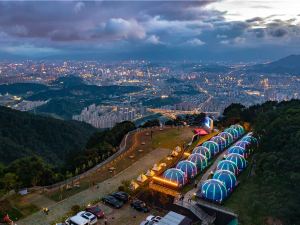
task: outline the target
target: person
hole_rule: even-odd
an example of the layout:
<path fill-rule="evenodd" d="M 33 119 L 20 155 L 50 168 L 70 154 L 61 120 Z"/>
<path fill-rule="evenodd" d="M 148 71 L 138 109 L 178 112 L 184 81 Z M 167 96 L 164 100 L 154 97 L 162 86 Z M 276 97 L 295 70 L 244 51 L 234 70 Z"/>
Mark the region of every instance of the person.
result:
<path fill-rule="evenodd" d="M 197 188 L 197 181 L 195 179 L 194 184 L 194 188 Z"/>
<path fill-rule="evenodd" d="M 108 221 L 106 217 L 105 216 L 104 223 L 106 225 L 108 225 Z"/>

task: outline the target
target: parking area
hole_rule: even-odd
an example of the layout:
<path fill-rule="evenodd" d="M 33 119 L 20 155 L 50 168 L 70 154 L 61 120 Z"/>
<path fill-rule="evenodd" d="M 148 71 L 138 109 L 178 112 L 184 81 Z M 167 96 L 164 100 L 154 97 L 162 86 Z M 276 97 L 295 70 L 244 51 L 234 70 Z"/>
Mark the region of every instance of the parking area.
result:
<path fill-rule="evenodd" d="M 147 216 L 151 214 L 151 211 L 147 213 L 140 212 L 132 208 L 131 208 L 129 203 L 125 204 L 121 209 L 113 209 L 107 206 L 101 204 L 101 208 L 103 208 L 105 214 L 109 225 L 139 225 Z M 104 225 L 104 219 L 99 219 L 98 221 L 98 225 Z"/>

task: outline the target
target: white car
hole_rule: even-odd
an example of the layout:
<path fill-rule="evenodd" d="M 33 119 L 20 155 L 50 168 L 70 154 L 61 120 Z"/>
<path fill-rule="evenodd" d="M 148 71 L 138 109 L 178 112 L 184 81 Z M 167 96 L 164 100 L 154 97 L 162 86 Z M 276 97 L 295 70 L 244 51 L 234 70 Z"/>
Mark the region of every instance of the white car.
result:
<path fill-rule="evenodd" d="M 89 221 L 89 225 L 93 225 L 97 223 L 97 217 L 93 214 L 89 212 L 83 211 L 80 212 L 76 214 L 79 216 L 80 216 L 85 219 Z"/>
<path fill-rule="evenodd" d="M 149 221 L 160 222 L 158 221 L 162 219 L 160 218 L 162 217 L 158 216 L 149 215 L 146 219 L 146 221 Z"/>
<path fill-rule="evenodd" d="M 78 215 L 75 215 L 75 216 L 68 218 L 65 222 L 65 224 L 70 225 L 88 225 L 90 224 L 88 220 Z"/>
<path fill-rule="evenodd" d="M 150 221 L 144 220 L 146 221 L 143 221 L 139 224 L 142 225 L 157 225 L 158 223 L 154 221 Z"/>

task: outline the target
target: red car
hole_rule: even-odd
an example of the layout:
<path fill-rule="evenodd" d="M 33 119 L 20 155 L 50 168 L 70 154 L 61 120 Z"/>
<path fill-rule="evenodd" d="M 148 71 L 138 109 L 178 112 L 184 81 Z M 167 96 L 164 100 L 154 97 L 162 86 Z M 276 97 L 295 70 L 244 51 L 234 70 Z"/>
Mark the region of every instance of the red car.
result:
<path fill-rule="evenodd" d="M 99 218 L 103 218 L 104 216 L 104 214 L 103 209 L 102 211 L 98 205 L 93 205 L 95 206 L 90 206 L 85 209 L 85 211 L 89 212 L 93 214 L 99 219 Z"/>

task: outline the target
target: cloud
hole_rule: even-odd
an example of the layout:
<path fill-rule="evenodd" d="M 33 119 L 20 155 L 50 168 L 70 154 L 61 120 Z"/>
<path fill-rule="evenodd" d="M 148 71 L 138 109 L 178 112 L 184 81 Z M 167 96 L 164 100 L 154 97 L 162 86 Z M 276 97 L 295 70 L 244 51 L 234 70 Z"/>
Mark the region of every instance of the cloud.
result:
<path fill-rule="evenodd" d="M 109 34 L 115 38 L 120 39 L 124 38 L 125 39 L 142 39 L 146 37 L 145 32 L 142 26 L 139 25 L 136 20 L 127 20 L 120 18 L 111 18 L 105 25 L 104 27 L 104 31 L 108 34 Z"/>
<path fill-rule="evenodd" d="M 79 13 L 82 9 L 83 11 L 84 6 L 85 8 L 85 3 L 83 2 L 77 2 L 74 7 L 74 12 L 77 13 Z"/>
<path fill-rule="evenodd" d="M 187 41 L 186 44 L 193 46 L 201 46 L 205 44 L 206 43 L 197 38 L 193 38 L 193 39 Z"/>
<path fill-rule="evenodd" d="M 147 44 L 148 43 L 157 45 L 158 44 L 162 44 L 162 42 L 160 42 L 159 37 L 155 35 L 152 35 L 146 39 Z"/>

